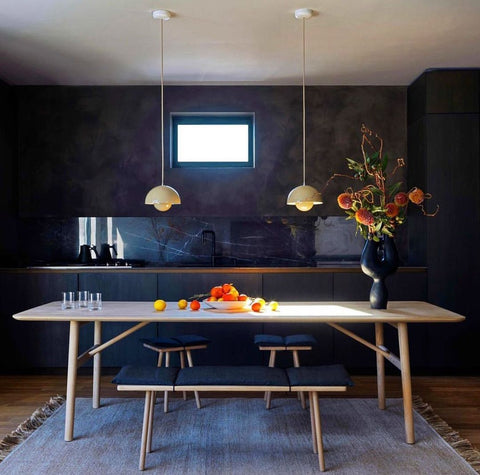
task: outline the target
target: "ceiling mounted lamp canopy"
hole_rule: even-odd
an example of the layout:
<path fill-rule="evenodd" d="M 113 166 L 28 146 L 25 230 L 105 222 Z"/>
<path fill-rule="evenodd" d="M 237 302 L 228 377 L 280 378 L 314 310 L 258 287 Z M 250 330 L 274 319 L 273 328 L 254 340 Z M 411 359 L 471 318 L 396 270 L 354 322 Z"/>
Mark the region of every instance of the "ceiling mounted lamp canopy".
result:
<path fill-rule="evenodd" d="M 302 94 L 303 142 L 303 184 L 291 190 L 287 198 L 287 205 L 294 205 L 301 211 L 308 211 L 313 208 L 314 205 L 322 204 L 323 200 L 320 192 L 319 192 L 312 186 L 305 184 L 305 158 L 306 142 L 305 109 L 305 52 L 306 48 L 305 33 L 305 20 L 310 18 L 313 14 L 313 10 L 306 8 L 295 10 L 295 18 L 302 20 L 303 32 L 303 71 Z"/>
<path fill-rule="evenodd" d="M 158 210 L 163 212 L 169 210 L 172 205 L 177 205 L 181 204 L 181 200 L 177 191 L 173 188 L 164 184 L 164 101 L 163 57 L 163 52 L 163 23 L 171 18 L 171 12 L 167 10 L 157 10 L 152 13 L 153 18 L 161 20 L 161 89 L 161 167 L 161 185 L 155 187 L 150 190 L 146 196 L 145 200 L 145 204 L 152 205 Z"/>

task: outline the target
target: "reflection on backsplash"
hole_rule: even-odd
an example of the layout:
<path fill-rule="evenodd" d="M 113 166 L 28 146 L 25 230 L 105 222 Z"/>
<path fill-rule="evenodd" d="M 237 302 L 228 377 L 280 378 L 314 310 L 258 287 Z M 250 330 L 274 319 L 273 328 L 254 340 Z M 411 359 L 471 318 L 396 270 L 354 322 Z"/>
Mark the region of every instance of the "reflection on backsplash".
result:
<path fill-rule="evenodd" d="M 299 217 L 282 218 L 205 218 L 195 217 L 115 218 L 21 219 L 19 235 L 21 253 L 16 264 L 25 265 L 65 262 L 75 262 L 78 256 L 79 246 L 83 244 L 93 244 L 100 248 L 102 243 L 115 244 L 120 258 L 140 260 L 151 266 L 165 266 L 178 264 L 211 265 L 213 255 L 217 265 L 260 266 L 316 266 L 318 262 L 358 261 L 363 245 L 363 239 L 355 234 L 355 224 L 342 217 Z M 402 260 L 406 262 L 407 252 L 404 239 L 400 238 L 397 243 Z M 206 229 L 215 233 L 205 233 Z"/>

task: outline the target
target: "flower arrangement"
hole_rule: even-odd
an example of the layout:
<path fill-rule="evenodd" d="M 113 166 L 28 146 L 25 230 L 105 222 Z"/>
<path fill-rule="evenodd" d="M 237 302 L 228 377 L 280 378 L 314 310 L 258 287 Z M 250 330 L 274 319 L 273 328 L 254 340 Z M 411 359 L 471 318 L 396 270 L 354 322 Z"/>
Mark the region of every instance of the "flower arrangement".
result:
<path fill-rule="evenodd" d="M 337 197 L 338 204 L 347 214 L 347 219 L 356 219 L 356 230 L 366 239 L 372 239 L 378 242 L 383 235 L 393 237 L 397 227 L 405 222 L 408 205 L 412 203 L 418 206 L 425 216 L 435 216 L 439 209 L 438 204 L 434 213 L 427 213 L 424 207 L 424 202 L 432 196 L 428 193 L 424 193 L 420 188 L 415 187 L 407 191 L 402 191 L 403 181 L 390 183 L 398 169 L 405 166 L 404 158 L 398 158 L 392 171 L 387 172 L 389 157 L 384 151 L 382 138 L 362 124 L 361 130 L 362 136 L 361 144 L 362 160 L 356 161 L 346 157 L 348 167 L 353 175 L 334 174 L 329 181 L 336 177 L 345 177 L 364 184 L 358 189 L 349 187 Z"/>

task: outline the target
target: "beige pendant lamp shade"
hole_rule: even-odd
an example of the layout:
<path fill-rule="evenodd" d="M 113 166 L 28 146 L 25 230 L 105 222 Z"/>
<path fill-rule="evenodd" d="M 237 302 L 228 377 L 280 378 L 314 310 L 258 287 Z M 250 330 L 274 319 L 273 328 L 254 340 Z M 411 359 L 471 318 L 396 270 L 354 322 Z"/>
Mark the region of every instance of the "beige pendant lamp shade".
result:
<path fill-rule="evenodd" d="M 164 184 L 164 135 L 163 86 L 163 22 L 171 18 L 171 13 L 166 10 L 157 10 L 152 13 L 154 19 L 161 19 L 161 163 L 162 167 L 161 172 L 161 185 L 155 187 L 150 190 L 146 196 L 145 200 L 145 204 L 154 206 L 158 210 L 163 212 L 169 210 L 172 205 L 177 205 L 181 204 L 181 200 L 177 191 L 173 188 Z"/>
<path fill-rule="evenodd" d="M 305 161 L 306 137 L 305 114 L 305 32 L 305 20 L 311 17 L 313 13 L 311 9 L 303 8 L 295 11 L 295 17 L 298 19 L 302 19 L 303 25 L 303 71 L 302 94 L 302 102 L 303 108 L 302 112 L 303 122 L 303 184 L 291 190 L 287 198 L 287 205 L 294 205 L 301 211 L 309 211 L 315 205 L 323 204 L 321 193 L 317 191 L 314 187 L 305 184 Z"/>

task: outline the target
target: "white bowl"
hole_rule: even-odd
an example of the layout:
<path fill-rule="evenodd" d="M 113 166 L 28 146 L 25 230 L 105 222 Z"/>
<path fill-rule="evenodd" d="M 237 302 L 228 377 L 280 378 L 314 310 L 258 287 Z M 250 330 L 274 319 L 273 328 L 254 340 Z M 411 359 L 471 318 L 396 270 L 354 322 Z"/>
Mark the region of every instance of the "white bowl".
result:
<path fill-rule="evenodd" d="M 239 311 L 244 310 L 251 304 L 251 300 L 247 299 L 246 301 L 208 301 L 204 300 L 203 303 L 207 306 L 214 309 L 218 310 L 229 311 Z"/>

